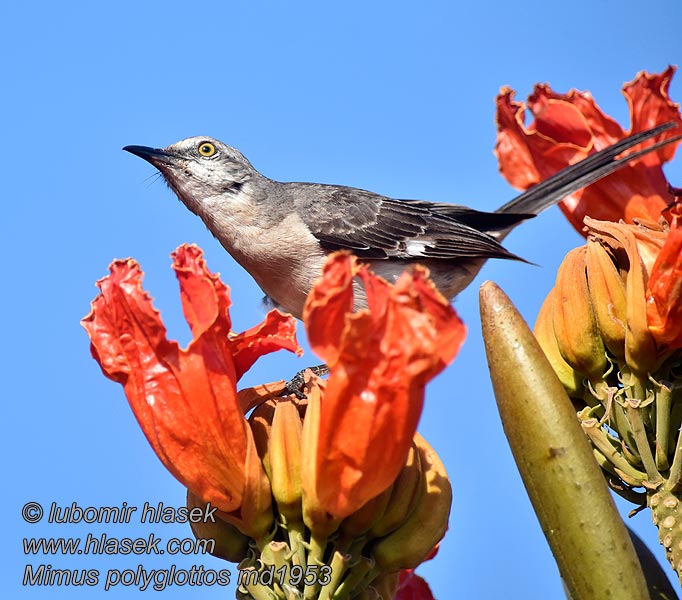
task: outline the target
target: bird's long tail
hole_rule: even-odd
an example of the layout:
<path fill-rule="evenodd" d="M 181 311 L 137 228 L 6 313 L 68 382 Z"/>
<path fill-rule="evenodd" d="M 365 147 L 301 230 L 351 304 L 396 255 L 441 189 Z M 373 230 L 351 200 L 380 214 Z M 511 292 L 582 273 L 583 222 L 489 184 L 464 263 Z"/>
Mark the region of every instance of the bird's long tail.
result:
<path fill-rule="evenodd" d="M 670 143 L 680 140 L 682 136 L 678 136 L 664 140 L 636 152 L 617 158 L 622 153 L 638 144 L 654 137 L 662 132 L 675 127 L 676 123 L 671 121 L 645 131 L 631 135 L 575 164 L 565 168 L 498 208 L 496 212 L 537 214 L 558 202 L 572 193 L 579 190 L 617 170 L 629 162 L 647 154 Z"/>

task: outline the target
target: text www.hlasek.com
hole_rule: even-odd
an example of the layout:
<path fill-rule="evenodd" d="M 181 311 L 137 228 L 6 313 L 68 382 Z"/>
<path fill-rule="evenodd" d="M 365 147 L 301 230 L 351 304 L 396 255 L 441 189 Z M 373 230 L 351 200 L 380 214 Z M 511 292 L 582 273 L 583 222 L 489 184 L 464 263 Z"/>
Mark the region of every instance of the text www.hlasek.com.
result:
<path fill-rule="evenodd" d="M 214 539 L 171 538 L 160 548 L 161 538 L 151 534 L 146 538 L 114 538 L 103 534 L 99 537 L 88 534 L 85 540 L 78 538 L 23 538 L 24 554 L 73 555 L 101 554 L 108 555 L 143 555 L 158 554 L 185 555 L 211 553 L 215 543 Z M 226 569 L 216 570 L 195 565 L 189 569 L 182 569 L 172 565 L 167 569 L 148 569 L 139 564 L 135 569 L 109 569 L 104 580 L 104 589 L 108 590 L 116 586 L 134 586 L 143 591 L 150 587 L 158 592 L 169 586 L 207 586 L 218 585 L 225 586 L 230 583 L 230 571 Z M 22 583 L 26 586 L 95 586 L 100 583 L 101 575 L 98 569 L 58 569 L 49 564 L 34 565 L 28 564 L 25 569 Z"/>
<path fill-rule="evenodd" d="M 88 534 L 84 542 L 79 538 L 23 538 L 24 554 L 50 554 L 71 555 L 94 554 L 117 555 L 165 554 L 176 555 L 209 554 L 214 550 L 215 540 L 187 538 L 182 539 L 174 538 L 169 539 L 162 548 L 158 547 L 162 539 L 151 533 L 147 538 L 118 538 L 110 537 L 105 534 L 98 536 Z"/>

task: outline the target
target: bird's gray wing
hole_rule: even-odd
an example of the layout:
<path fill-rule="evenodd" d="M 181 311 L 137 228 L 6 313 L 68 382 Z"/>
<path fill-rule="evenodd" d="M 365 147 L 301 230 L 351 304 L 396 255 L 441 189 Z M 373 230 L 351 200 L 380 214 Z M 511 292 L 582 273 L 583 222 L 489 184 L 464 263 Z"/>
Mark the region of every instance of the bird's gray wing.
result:
<path fill-rule="evenodd" d="M 348 249 L 361 258 L 381 259 L 394 258 L 407 259 L 434 258 L 451 260 L 478 258 L 519 258 L 502 247 L 496 239 L 476 227 L 484 227 L 489 231 L 506 228 L 533 215 L 521 215 L 506 213 L 484 213 L 460 206 L 411 200 L 395 200 L 360 189 L 316 184 L 298 184 L 305 187 L 297 195 L 297 213 L 326 250 Z"/>

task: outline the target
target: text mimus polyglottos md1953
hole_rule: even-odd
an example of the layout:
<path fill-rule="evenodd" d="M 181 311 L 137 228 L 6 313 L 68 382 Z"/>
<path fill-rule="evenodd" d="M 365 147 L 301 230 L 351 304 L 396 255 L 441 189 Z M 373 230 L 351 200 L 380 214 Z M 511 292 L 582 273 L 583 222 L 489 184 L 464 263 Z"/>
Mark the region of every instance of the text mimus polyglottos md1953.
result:
<path fill-rule="evenodd" d="M 617 159 L 622 152 L 674 125 L 669 123 L 644 132 L 635 134 L 565 169 L 490 213 L 457 205 L 416 200 L 398 200 L 360 189 L 334 185 L 274 181 L 260 174 L 238 150 L 209 137 L 191 137 L 161 149 L 128 145 L 124 149 L 148 161 L 160 171 L 168 184 L 190 211 L 198 215 L 222 245 L 251 275 L 275 305 L 299 318 L 307 295 L 320 272 L 327 253 L 339 249 L 349 250 L 371 266 L 376 273 L 391 281 L 407 268 L 417 263 L 427 265 L 438 288 L 449 300 L 468 285 L 488 258 L 519 259 L 499 243 L 517 225 L 574 192 L 619 168 L 634 157 L 647 153 L 657 145 Z M 363 306 L 362 289 L 356 289 L 356 306 Z"/>

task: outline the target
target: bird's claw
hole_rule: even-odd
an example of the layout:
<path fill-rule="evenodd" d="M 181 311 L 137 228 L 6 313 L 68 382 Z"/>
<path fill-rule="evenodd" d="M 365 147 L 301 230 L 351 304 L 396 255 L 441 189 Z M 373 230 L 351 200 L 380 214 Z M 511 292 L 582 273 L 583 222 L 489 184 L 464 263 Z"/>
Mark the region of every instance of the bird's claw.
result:
<path fill-rule="evenodd" d="M 285 385 L 281 395 L 283 396 L 294 395 L 300 400 L 305 400 L 307 397 L 303 391 L 306 381 L 306 374 L 309 370 L 314 375 L 321 377 L 329 373 L 329 369 L 326 364 L 322 364 L 312 367 L 308 367 L 297 372 Z"/>

